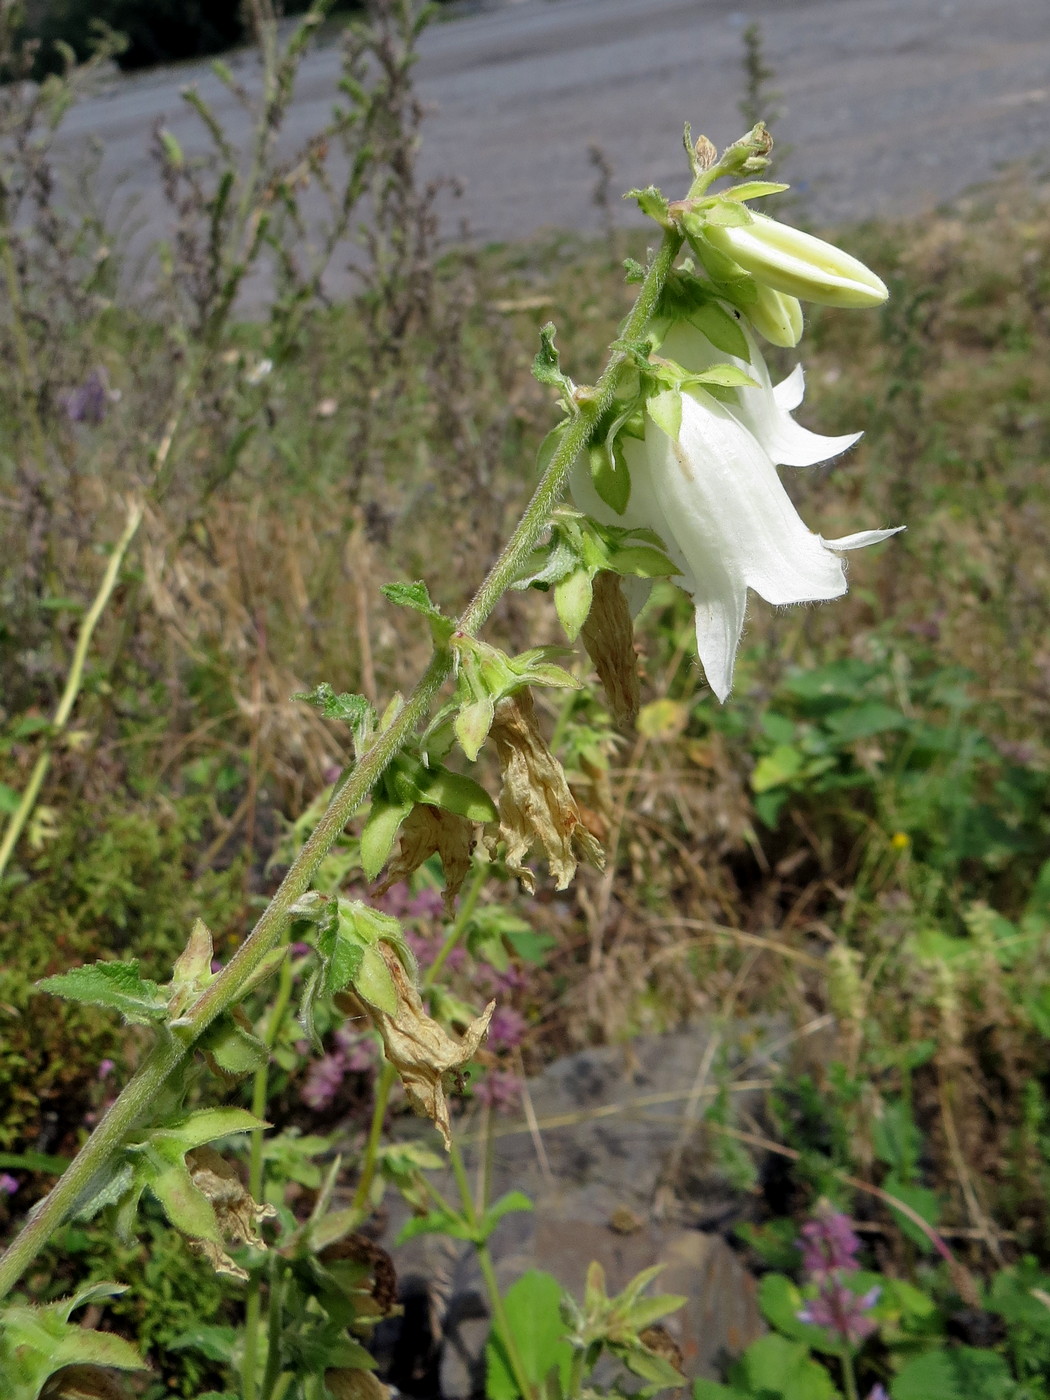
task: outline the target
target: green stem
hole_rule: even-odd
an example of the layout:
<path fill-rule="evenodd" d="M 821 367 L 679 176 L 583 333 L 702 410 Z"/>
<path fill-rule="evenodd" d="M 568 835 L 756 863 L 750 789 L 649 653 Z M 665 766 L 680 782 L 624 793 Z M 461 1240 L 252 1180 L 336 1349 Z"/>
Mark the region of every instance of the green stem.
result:
<path fill-rule="evenodd" d="M 847 1400 L 859 1400 L 859 1392 L 856 1379 L 852 1355 L 848 1347 L 844 1346 L 842 1353 L 842 1371 Z"/>
<path fill-rule="evenodd" d="M 363 1213 L 375 1175 L 379 1148 L 390 1094 L 397 1077 L 396 1070 L 388 1061 L 384 1061 L 376 1085 L 372 1119 L 363 1157 L 361 1173 L 352 1203 L 353 1210 Z"/>
<path fill-rule="evenodd" d="M 277 995 L 271 1009 L 263 1039 L 268 1053 L 265 1061 L 256 1072 L 253 1080 L 252 1113 L 257 1118 L 264 1118 L 268 1098 L 269 1054 L 275 1046 L 292 993 L 294 981 L 291 958 L 286 956 L 281 965 Z M 255 1400 L 259 1328 L 261 1316 L 261 1275 L 255 1272 L 250 1279 L 246 1303 L 244 1347 L 241 1370 L 242 1400 Z M 262 1128 L 251 1133 L 249 1164 L 249 1194 L 257 1201 L 262 1202 L 264 1191 L 263 1150 L 264 1144 Z"/>
<path fill-rule="evenodd" d="M 487 1242 L 477 1242 L 475 1246 L 478 1263 L 486 1286 L 494 1327 L 503 1345 L 512 1374 L 523 1400 L 534 1400 L 535 1388 L 525 1366 L 510 1325 Z M 460 1197 L 463 1217 L 472 1228 L 478 1227 L 479 1219 L 462 1156 L 457 1143 L 453 1140 L 450 1150 L 450 1162 Z"/>
<path fill-rule="evenodd" d="M 286 930 L 294 904 L 306 893 L 323 858 L 391 761 L 410 740 L 452 669 L 451 652 L 438 649 L 396 719 L 374 742 L 333 796 L 328 807 L 245 942 L 178 1023 L 174 1033 L 156 1044 L 68 1169 L 0 1259 L 0 1299 L 11 1289 L 131 1131 L 147 1114 L 168 1077 L 180 1066 L 209 1025 L 241 999 L 243 987 Z M 599 414 L 612 402 L 625 355 L 616 349 L 590 397 L 592 412 L 577 414 L 568 425 L 514 533 L 457 624 L 459 631 L 474 636 L 490 615 L 549 522 L 550 513 L 563 492 L 574 461 L 587 442 Z M 684 239 L 676 230 L 667 230 L 639 291 L 639 296 L 621 331 L 624 339 L 636 339 L 643 333 Z"/>
<path fill-rule="evenodd" d="M 17 808 L 8 821 L 0 845 L 0 880 L 3 875 L 19 838 L 34 808 L 51 763 L 55 742 L 67 724 L 82 683 L 88 652 L 94 631 L 117 584 L 121 567 L 143 517 L 143 505 L 136 503 L 130 507 L 125 528 L 112 553 L 93 602 L 82 621 L 63 692 L 53 718 L 45 747 L 37 758 Z"/>
<path fill-rule="evenodd" d="M 438 975 L 447 959 L 459 943 L 476 906 L 488 875 L 488 866 L 482 863 L 476 866 L 472 882 L 458 909 L 453 922 L 439 952 L 423 977 L 422 988 L 424 992 L 434 986 Z"/>

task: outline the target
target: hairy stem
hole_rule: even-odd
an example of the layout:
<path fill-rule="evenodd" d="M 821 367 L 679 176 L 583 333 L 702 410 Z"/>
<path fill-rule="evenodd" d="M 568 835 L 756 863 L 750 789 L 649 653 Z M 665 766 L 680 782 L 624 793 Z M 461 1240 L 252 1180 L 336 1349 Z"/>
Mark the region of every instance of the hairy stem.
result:
<path fill-rule="evenodd" d="M 372 745 L 334 794 L 325 812 L 245 942 L 166 1037 L 156 1044 L 58 1183 L 40 1205 L 0 1261 L 0 1297 L 5 1296 L 121 1146 L 129 1131 L 144 1120 L 164 1083 L 189 1054 L 210 1023 L 240 1001 L 246 984 L 288 927 L 293 906 L 306 893 L 323 858 L 391 761 L 412 738 L 453 667 L 450 650 L 438 649 L 397 717 Z M 458 621 L 458 631 L 472 636 L 481 628 L 535 546 L 565 488 L 572 464 L 589 440 L 600 414 L 613 400 L 626 353 L 616 349 L 589 397 L 590 411 L 577 413 L 570 421 L 513 535 Z M 650 266 L 633 308 L 620 332 L 625 341 L 642 336 L 684 239 L 676 229 L 668 229 Z"/>

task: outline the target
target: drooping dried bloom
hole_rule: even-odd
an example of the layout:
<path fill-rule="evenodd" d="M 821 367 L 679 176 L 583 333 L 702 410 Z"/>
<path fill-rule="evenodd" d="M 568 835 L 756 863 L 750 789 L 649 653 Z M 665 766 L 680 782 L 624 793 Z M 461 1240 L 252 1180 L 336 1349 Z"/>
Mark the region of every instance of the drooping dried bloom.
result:
<path fill-rule="evenodd" d="M 609 702 L 614 721 L 622 728 L 633 727 L 639 711 L 641 690 L 630 609 L 618 575 L 603 569 L 593 579 L 591 609 L 581 629 L 581 638 L 592 661 Z"/>
<path fill-rule="evenodd" d="M 193 1185 L 212 1205 L 223 1239 L 232 1244 L 248 1243 L 262 1248 L 265 1244 L 256 1227 L 264 1220 L 274 1218 L 277 1213 L 273 1206 L 256 1202 L 245 1187 L 234 1167 L 209 1146 L 205 1145 L 187 1152 L 185 1160 Z M 212 1240 L 195 1238 L 189 1241 L 191 1248 L 208 1260 L 217 1273 L 245 1280 L 249 1276 Z"/>
<path fill-rule="evenodd" d="M 328 1369 L 325 1373 L 325 1383 L 328 1390 L 337 1400 L 389 1400 L 393 1393 L 373 1372 L 360 1368 Z"/>
<path fill-rule="evenodd" d="M 453 915 L 455 898 L 469 872 L 474 841 L 474 825 L 464 817 L 437 807 L 419 804 L 414 807 L 401 828 L 399 854 L 392 862 L 382 883 L 374 892 L 378 898 L 417 869 L 435 852 L 440 856 L 445 875 L 444 909 L 449 918 Z"/>
<path fill-rule="evenodd" d="M 455 1039 L 427 1014 L 419 994 L 395 950 L 383 941 L 376 945 L 390 972 L 397 994 L 397 1009 L 393 1016 L 370 1004 L 366 1009 L 382 1039 L 386 1058 L 398 1072 L 410 1103 L 416 1112 L 431 1119 L 441 1134 L 448 1149 L 451 1145 L 451 1127 L 443 1079 L 473 1058 L 486 1034 L 496 1003 L 490 1002 L 483 1013 L 469 1025 L 461 1039 Z"/>
<path fill-rule="evenodd" d="M 506 864 L 530 892 L 535 889 L 535 875 L 523 862 L 532 848 L 539 847 L 545 853 L 558 890 L 568 888 L 581 858 L 602 869 L 605 857 L 599 842 L 584 826 L 578 806 L 569 789 L 563 769 L 546 744 L 537 726 L 534 703 L 528 690 L 522 690 L 498 702 L 491 731 L 502 770 L 503 782 L 499 799 L 499 835 L 506 845 Z"/>

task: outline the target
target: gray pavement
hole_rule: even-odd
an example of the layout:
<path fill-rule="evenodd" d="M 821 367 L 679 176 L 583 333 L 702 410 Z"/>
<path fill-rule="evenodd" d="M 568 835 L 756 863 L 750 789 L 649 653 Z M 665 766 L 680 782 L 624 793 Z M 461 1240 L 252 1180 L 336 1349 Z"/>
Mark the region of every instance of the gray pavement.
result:
<path fill-rule="evenodd" d="M 455 176 L 465 191 L 455 213 L 481 241 L 511 240 L 547 227 L 598 229 L 588 148 L 599 145 L 614 172 L 615 192 L 650 181 L 677 195 L 685 182 L 680 139 L 683 120 L 721 144 L 740 133 L 742 29 L 759 20 L 781 112 L 774 134 L 791 149 L 786 171 L 802 194 L 806 214 L 820 222 L 919 212 L 993 176 L 1007 162 L 1050 155 L 1050 3 L 1046 0 L 754 0 L 737 8 L 720 0 L 507 0 L 502 5 L 435 25 L 423 36 L 416 86 L 428 110 L 421 166 L 425 177 Z M 106 147 L 98 179 L 116 208 L 128 193 L 137 197 L 136 219 L 150 234 L 162 227 L 162 203 L 147 153 L 151 125 L 161 117 L 184 140 L 194 128 L 177 95 L 184 84 L 195 81 L 237 133 L 245 121 L 205 64 L 133 76 L 81 104 L 69 118 L 71 152 L 83 138 L 99 137 Z M 332 97 L 339 62 L 334 48 L 318 48 L 305 61 L 290 134 L 299 140 L 322 122 Z M 242 82 L 257 72 L 254 56 L 244 52 L 233 59 Z M 636 217 L 625 204 L 617 215 L 626 225 Z"/>

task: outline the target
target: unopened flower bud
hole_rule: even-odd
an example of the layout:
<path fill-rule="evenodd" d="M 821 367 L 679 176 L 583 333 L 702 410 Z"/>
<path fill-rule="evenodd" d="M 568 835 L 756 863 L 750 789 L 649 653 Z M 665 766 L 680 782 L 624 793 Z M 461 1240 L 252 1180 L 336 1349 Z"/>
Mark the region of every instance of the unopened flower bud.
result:
<path fill-rule="evenodd" d="M 884 283 L 861 262 L 830 243 L 753 211 L 751 222 L 735 226 L 707 223 L 703 236 L 716 250 L 733 259 L 760 282 L 777 291 L 816 303 L 849 308 L 873 307 L 886 300 L 888 291 Z"/>
<path fill-rule="evenodd" d="M 754 328 L 770 343 L 785 348 L 793 348 L 800 340 L 803 330 L 803 315 L 801 305 L 796 297 L 787 295 L 761 283 L 756 283 L 757 299 L 746 311 Z"/>

